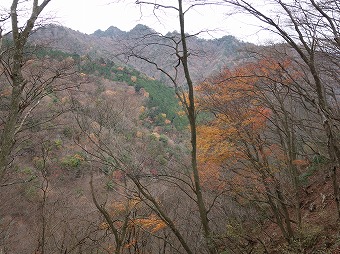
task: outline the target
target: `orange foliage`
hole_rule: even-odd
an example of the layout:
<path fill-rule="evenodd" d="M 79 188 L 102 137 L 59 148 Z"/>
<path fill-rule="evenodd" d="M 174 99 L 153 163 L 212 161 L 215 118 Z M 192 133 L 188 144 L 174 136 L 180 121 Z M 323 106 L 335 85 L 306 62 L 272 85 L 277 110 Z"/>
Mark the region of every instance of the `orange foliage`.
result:
<path fill-rule="evenodd" d="M 101 224 L 100 222 L 99 229 L 103 230 L 107 230 L 109 228 L 109 224 L 106 222 L 102 222 Z"/>
<path fill-rule="evenodd" d="M 133 209 L 137 208 L 140 202 L 140 200 L 136 199 L 129 199 L 129 200 L 113 202 L 108 206 L 108 210 L 111 217 L 117 217 L 123 215 L 123 216 L 127 213 Z"/>
<path fill-rule="evenodd" d="M 225 181 L 223 181 L 219 167 L 217 164 L 210 162 L 206 163 L 204 163 L 200 164 L 198 169 L 201 182 L 202 186 L 211 190 L 223 190 L 226 184 Z"/>
<path fill-rule="evenodd" d="M 138 242 L 136 241 L 138 240 L 134 239 L 124 245 L 123 248 L 127 249 L 132 247 Z"/>
<path fill-rule="evenodd" d="M 197 137 L 198 157 L 198 161 L 202 163 L 210 162 L 219 164 L 228 159 L 233 158 L 236 152 L 232 143 L 227 141 L 229 140 L 225 137 L 230 133 L 226 132 L 217 125 L 212 124 L 211 126 L 199 126 L 197 129 L 198 139 Z"/>
<path fill-rule="evenodd" d="M 294 160 L 293 163 L 292 161 L 293 165 L 302 166 L 307 166 L 311 163 L 307 160 L 305 160 L 299 159 L 301 160 L 296 159 L 298 160 Z"/>
<path fill-rule="evenodd" d="M 287 58 L 279 63 L 274 59 L 267 58 L 258 61 L 257 63 L 249 63 L 236 68 L 233 70 L 225 69 L 219 75 L 212 78 L 199 85 L 196 89 L 198 95 L 198 101 L 201 108 L 214 113 L 214 120 L 209 123 L 198 128 L 199 161 L 204 161 L 221 162 L 236 156 L 242 156 L 242 143 L 249 143 L 253 144 L 258 136 L 265 130 L 267 122 L 272 113 L 264 102 L 263 92 L 260 87 L 266 86 L 267 87 L 277 83 L 288 85 L 294 81 L 291 79 L 298 75 L 298 73 L 290 73 L 290 75 L 286 75 L 286 70 L 291 65 L 291 61 Z"/>
<path fill-rule="evenodd" d="M 268 166 L 267 163 L 257 166 L 257 172 L 251 169 L 246 169 L 247 161 L 251 160 L 250 153 L 255 153 L 262 162 L 267 161 L 269 156 L 279 162 L 284 159 L 280 148 L 274 145 L 265 145 L 261 137 L 266 130 L 268 121 L 273 113 L 266 105 L 263 89 L 276 84 L 283 84 L 288 85 L 293 82 L 292 77 L 299 74 L 286 75 L 285 71 L 291 64 L 288 59 L 280 63 L 273 59 L 264 59 L 254 63 L 245 64 L 233 70 L 225 69 L 219 75 L 212 78 L 199 85 L 196 89 L 198 96 L 198 104 L 201 109 L 214 113 L 214 118 L 207 124 L 199 126 L 197 130 L 198 137 L 197 141 L 198 145 L 198 160 L 201 169 L 200 173 L 203 183 L 211 188 L 215 186 L 223 186 L 219 166 L 227 164 L 231 168 L 242 160 L 243 171 L 232 177 L 232 183 L 234 190 L 249 188 L 258 191 L 263 191 L 263 183 L 271 181 L 271 179 L 264 180 L 259 177 L 262 173 L 258 174 L 261 167 L 267 167 L 263 170 L 274 172 L 278 171 L 278 166 Z"/>
<path fill-rule="evenodd" d="M 152 214 L 146 218 L 138 218 L 133 221 L 133 224 L 136 225 L 140 226 L 146 230 L 150 230 L 150 232 L 154 233 L 166 227 L 166 225 L 164 221 L 159 218 L 154 214 Z"/>

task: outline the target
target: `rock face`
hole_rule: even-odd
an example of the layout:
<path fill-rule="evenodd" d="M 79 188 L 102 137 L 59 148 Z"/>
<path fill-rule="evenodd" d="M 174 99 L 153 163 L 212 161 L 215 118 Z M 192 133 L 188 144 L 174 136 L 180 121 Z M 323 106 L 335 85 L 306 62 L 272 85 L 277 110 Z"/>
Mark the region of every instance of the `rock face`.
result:
<path fill-rule="evenodd" d="M 134 28 L 127 32 L 121 30 L 114 26 L 110 26 L 106 31 L 98 30 L 90 35 L 79 32 L 65 27 L 52 25 L 40 29 L 31 37 L 31 42 L 38 44 L 43 44 L 56 49 L 71 53 L 75 53 L 82 56 L 88 56 L 92 58 L 104 58 L 123 65 L 127 64 L 144 73 L 161 81 L 169 83 L 166 76 L 160 72 L 151 64 L 148 64 L 143 60 L 137 58 L 140 57 L 151 59 L 156 62 L 159 66 L 167 71 L 172 72 L 177 64 L 177 60 L 173 53 L 174 42 L 179 41 L 179 35 L 176 31 L 162 35 L 150 28 L 144 25 L 138 24 Z M 221 70 L 226 66 L 231 67 L 238 63 L 240 58 L 246 53 L 241 51 L 252 44 L 242 42 L 229 35 L 218 39 L 208 40 L 199 38 L 195 36 L 188 37 L 188 46 L 191 53 L 189 60 L 193 81 L 197 82 L 217 71 Z"/>

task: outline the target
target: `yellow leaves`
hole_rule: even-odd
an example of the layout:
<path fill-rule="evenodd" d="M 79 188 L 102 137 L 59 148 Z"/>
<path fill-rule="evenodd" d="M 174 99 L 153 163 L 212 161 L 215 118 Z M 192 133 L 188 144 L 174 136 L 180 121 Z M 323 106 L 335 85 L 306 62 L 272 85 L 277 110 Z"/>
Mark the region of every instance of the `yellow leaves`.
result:
<path fill-rule="evenodd" d="M 139 113 L 141 114 L 145 112 L 146 111 L 146 107 L 145 106 L 141 106 L 139 109 Z"/>
<path fill-rule="evenodd" d="M 105 222 L 103 222 L 99 225 L 99 229 L 101 230 L 105 230 L 109 229 L 109 224 Z"/>
<path fill-rule="evenodd" d="M 143 93 L 143 97 L 148 98 L 149 98 L 149 93 L 144 90 Z"/>
<path fill-rule="evenodd" d="M 197 134 L 198 160 L 200 163 L 204 163 L 208 162 L 220 164 L 224 161 L 236 156 L 234 143 L 230 142 L 230 131 L 233 130 L 232 128 L 228 130 L 222 128 L 218 125 L 213 124 L 209 126 L 205 125 L 206 126 L 199 126 L 197 129 Z"/>
<path fill-rule="evenodd" d="M 105 90 L 104 95 L 109 96 L 107 97 L 111 97 L 117 95 L 117 92 L 109 89 L 107 90 Z"/>
<path fill-rule="evenodd" d="M 133 83 L 135 83 L 137 81 L 137 77 L 135 76 L 131 76 L 131 78 L 130 78 Z"/>
<path fill-rule="evenodd" d="M 110 207 L 112 211 L 112 212 L 117 214 L 118 213 L 125 212 L 127 207 L 127 205 L 120 202 L 114 202 L 116 203 L 112 203 Z"/>
<path fill-rule="evenodd" d="M 154 137 L 155 137 L 156 140 L 159 140 L 160 138 L 160 134 L 156 132 L 154 132 L 150 134 Z"/>
<path fill-rule="evenodd" d="M 188 107 L 189 105 L 190 107 L 190 100 L 189 93 L 187 92 L 183 92 L 180 94 L 178 94 L 179 102 L 178 101 L 179 106 L 183 107 L 184 108 Z M 196 107 L 197 108 L 199 104 L 199 102 L 196 97 L 195 95 L 193 98 L 193 101 Z"/>
<path fill-rule="evenodd" d="M 155 233 L 167 226 L 166 223 L 155 214 L 151 214 L 145 217 L 133 218 L 132 216 L 126 217 L 128 215 L 132 215 L 131 211 L 137 209 L 138 209 L 140 203 L 141 203 L 140 199 L 131 199 L 124 202 L 115 202 L 111 203 L 110 207 L 108 207 L 108 211 L 112 219 L 113 225 L 117 230 L 122 229 L 123 226 L 127 227 L 130 230 L 136 227 L 139 227 L 146 231 L 153 233 Z M 99 223 L 98 228 L 102 230 L 106 230 L 110 229 L 110 225 L 106 221 Z M 134 244 L 130 241 L 126 247 L 129 248 L 129 244 Z"/>
<path fill-rule="evenodd" d="M 179 116 L 185 116 L 186 115 L 185 111 L 181 110 L 182 111 L 178 111 L 177 114 Z"/>
<path fill-rule="evenodd" d="M 112 217 L 116 217 L 126 213 L 130 211 L 131 210 L 136 208 L 140 202 L 140 200 L 138 199 L 132 199 L 128 200 L 119 202 L 112 202 L 109 207 L 110 214 Z"/>
<path fill-rule="evenodd" d="M 142 227 L 142 228 L 146 230 L 150 230 L 150 232 L 154 233 L 166 227 L 166 223 L 154 214 L 152 214 L 146 218 L 139 218 L 134 220 L 133 222 L 134 224 Z"/>
<path fill-rule="evenodd" d="M 244 118 L 242 122 L 241 123 L 242 126 L 246 126 L 252 129 L 250 130 L 254 133 L 266 127 L 266 123 L 271 114 L 271 113 L 270 109 L 259 106 L 257 107 L 249 108 L 249 110 L 248 111 L 244 113 L 243 118 Z"/>
<path fill-rule="evenodd" d="M 79 154 L 75 154 L 73 157 L 77 160 L 82 161 L 86 160 L 84 158 L 84 157 Z"/>
<path fill-rule="evenodd" d="M 142 138 L 144 136 L 143 132 L 139 131 L 136 132 L 136 137 L 138 138 Z"/>
<path fill-rule="evenodd" d="M 157 223 L 151 230 L 152 233 L 154 233 L 166 227 L 166 225 L 163 221 L 161 222 L 157 222 Z"/>
<path fill-rule="evenodd" d="M 180 95 L 179 96 L 180 102 L 179 100 L 178 104 L 183 107 L 184 105 L 182 104 L 189 104 L 189 97 L 188 93 L 183 93 Z"/>

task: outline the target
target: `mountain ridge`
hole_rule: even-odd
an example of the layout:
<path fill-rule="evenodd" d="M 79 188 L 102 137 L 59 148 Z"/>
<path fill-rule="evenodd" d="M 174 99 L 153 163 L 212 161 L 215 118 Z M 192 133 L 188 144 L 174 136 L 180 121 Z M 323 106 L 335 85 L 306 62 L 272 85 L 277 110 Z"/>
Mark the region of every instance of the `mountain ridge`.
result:
<path fill-rule="evenodd" d="M 85 34 L 63 26 L 51 25 L 47 26 L 36 31 L 30 40 L 37 44 L 47 45 L 47 47 L 81 55 L 86 55 L 92 58 L 103 58 L 124 65 L 128 65 L 142 72 L 151 77 L 165 81 L 161 73 L 151 65 L 145 64 L 145 61 L 139 59 L 131 56 L 132 50 L 138 47 L 143 47 L 143 56 L 154 59 L 164 70 L 172 72 L 174 64 L 178 61 L 170 50 L 164 50 L 164 45 L 170 48 L 174 40 L 179 40 L 178 32 L 169 32 L 163 36 L 147 26 L 138 23 L 134 28 L 126 32 L 121 30 L 115 26 L 111 26 L 104 31 L 99 29 L 91 34 Z M 227 35 L 220 38 L 208 40 L 200 38 L 196 36 L 188 36 L 188 43 L 189 51 L 193 53 L 189 61 L 191 67 L 193 79 L 197 81 L 201 80 L 217 71 L 226 67 L 231 67 L 238 63 L 242 57 L 242 50 L 247 47 L 254 45 L 252 44 L 243 42 L 231 35 Z"/>

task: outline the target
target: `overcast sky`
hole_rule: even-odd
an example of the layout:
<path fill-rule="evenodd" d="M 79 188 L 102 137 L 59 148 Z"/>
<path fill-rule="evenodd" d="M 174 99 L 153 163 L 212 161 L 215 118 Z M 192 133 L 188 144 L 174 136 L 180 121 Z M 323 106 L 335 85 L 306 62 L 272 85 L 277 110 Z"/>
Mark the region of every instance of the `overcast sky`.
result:
<path fill-rule="evenodd" d="M 178 20 L 175 13 L 167 13 L 157 12 L 158 16 L 156 19 L 151 10 L 143 6 L 142 13 L 139 6 L 136 5 L 134 0 L 122 0 L 118 2 L 106 0 L 52 0 L 45 12 L 46 15 L 51 15 L 56 16 L 54 20 L 63 25 L 72 29 L 85 33 L 90 34 L 98 29 L 105 30 L 110 26 L 114 26 L 124 31 L 129 31 L 138 23 L 147 25 L 158 32 L 165 33 L 171 31 L 178 30 Z M 211 31 L 201 35 L 205 38 L 221 37 L 225 35 L 233 35 L 241 40 L 256 43 L 264 43 L 273 39 L 272 35 L 263 32 L 259 32 L 259 24 L 256 19 L 242 15 L 236 15 L 228 16 L 226 13 L 233 11 L 224 7 L 202 6 L 191 10 L 186 15 L 186 31 L 189 33 L 194 33 L 207 29 Z M 9 8 L 11 4 L 12 0 L 1 0 L 0 8 Z M 167 0 L 167 4 L 174 0 Z"/>

